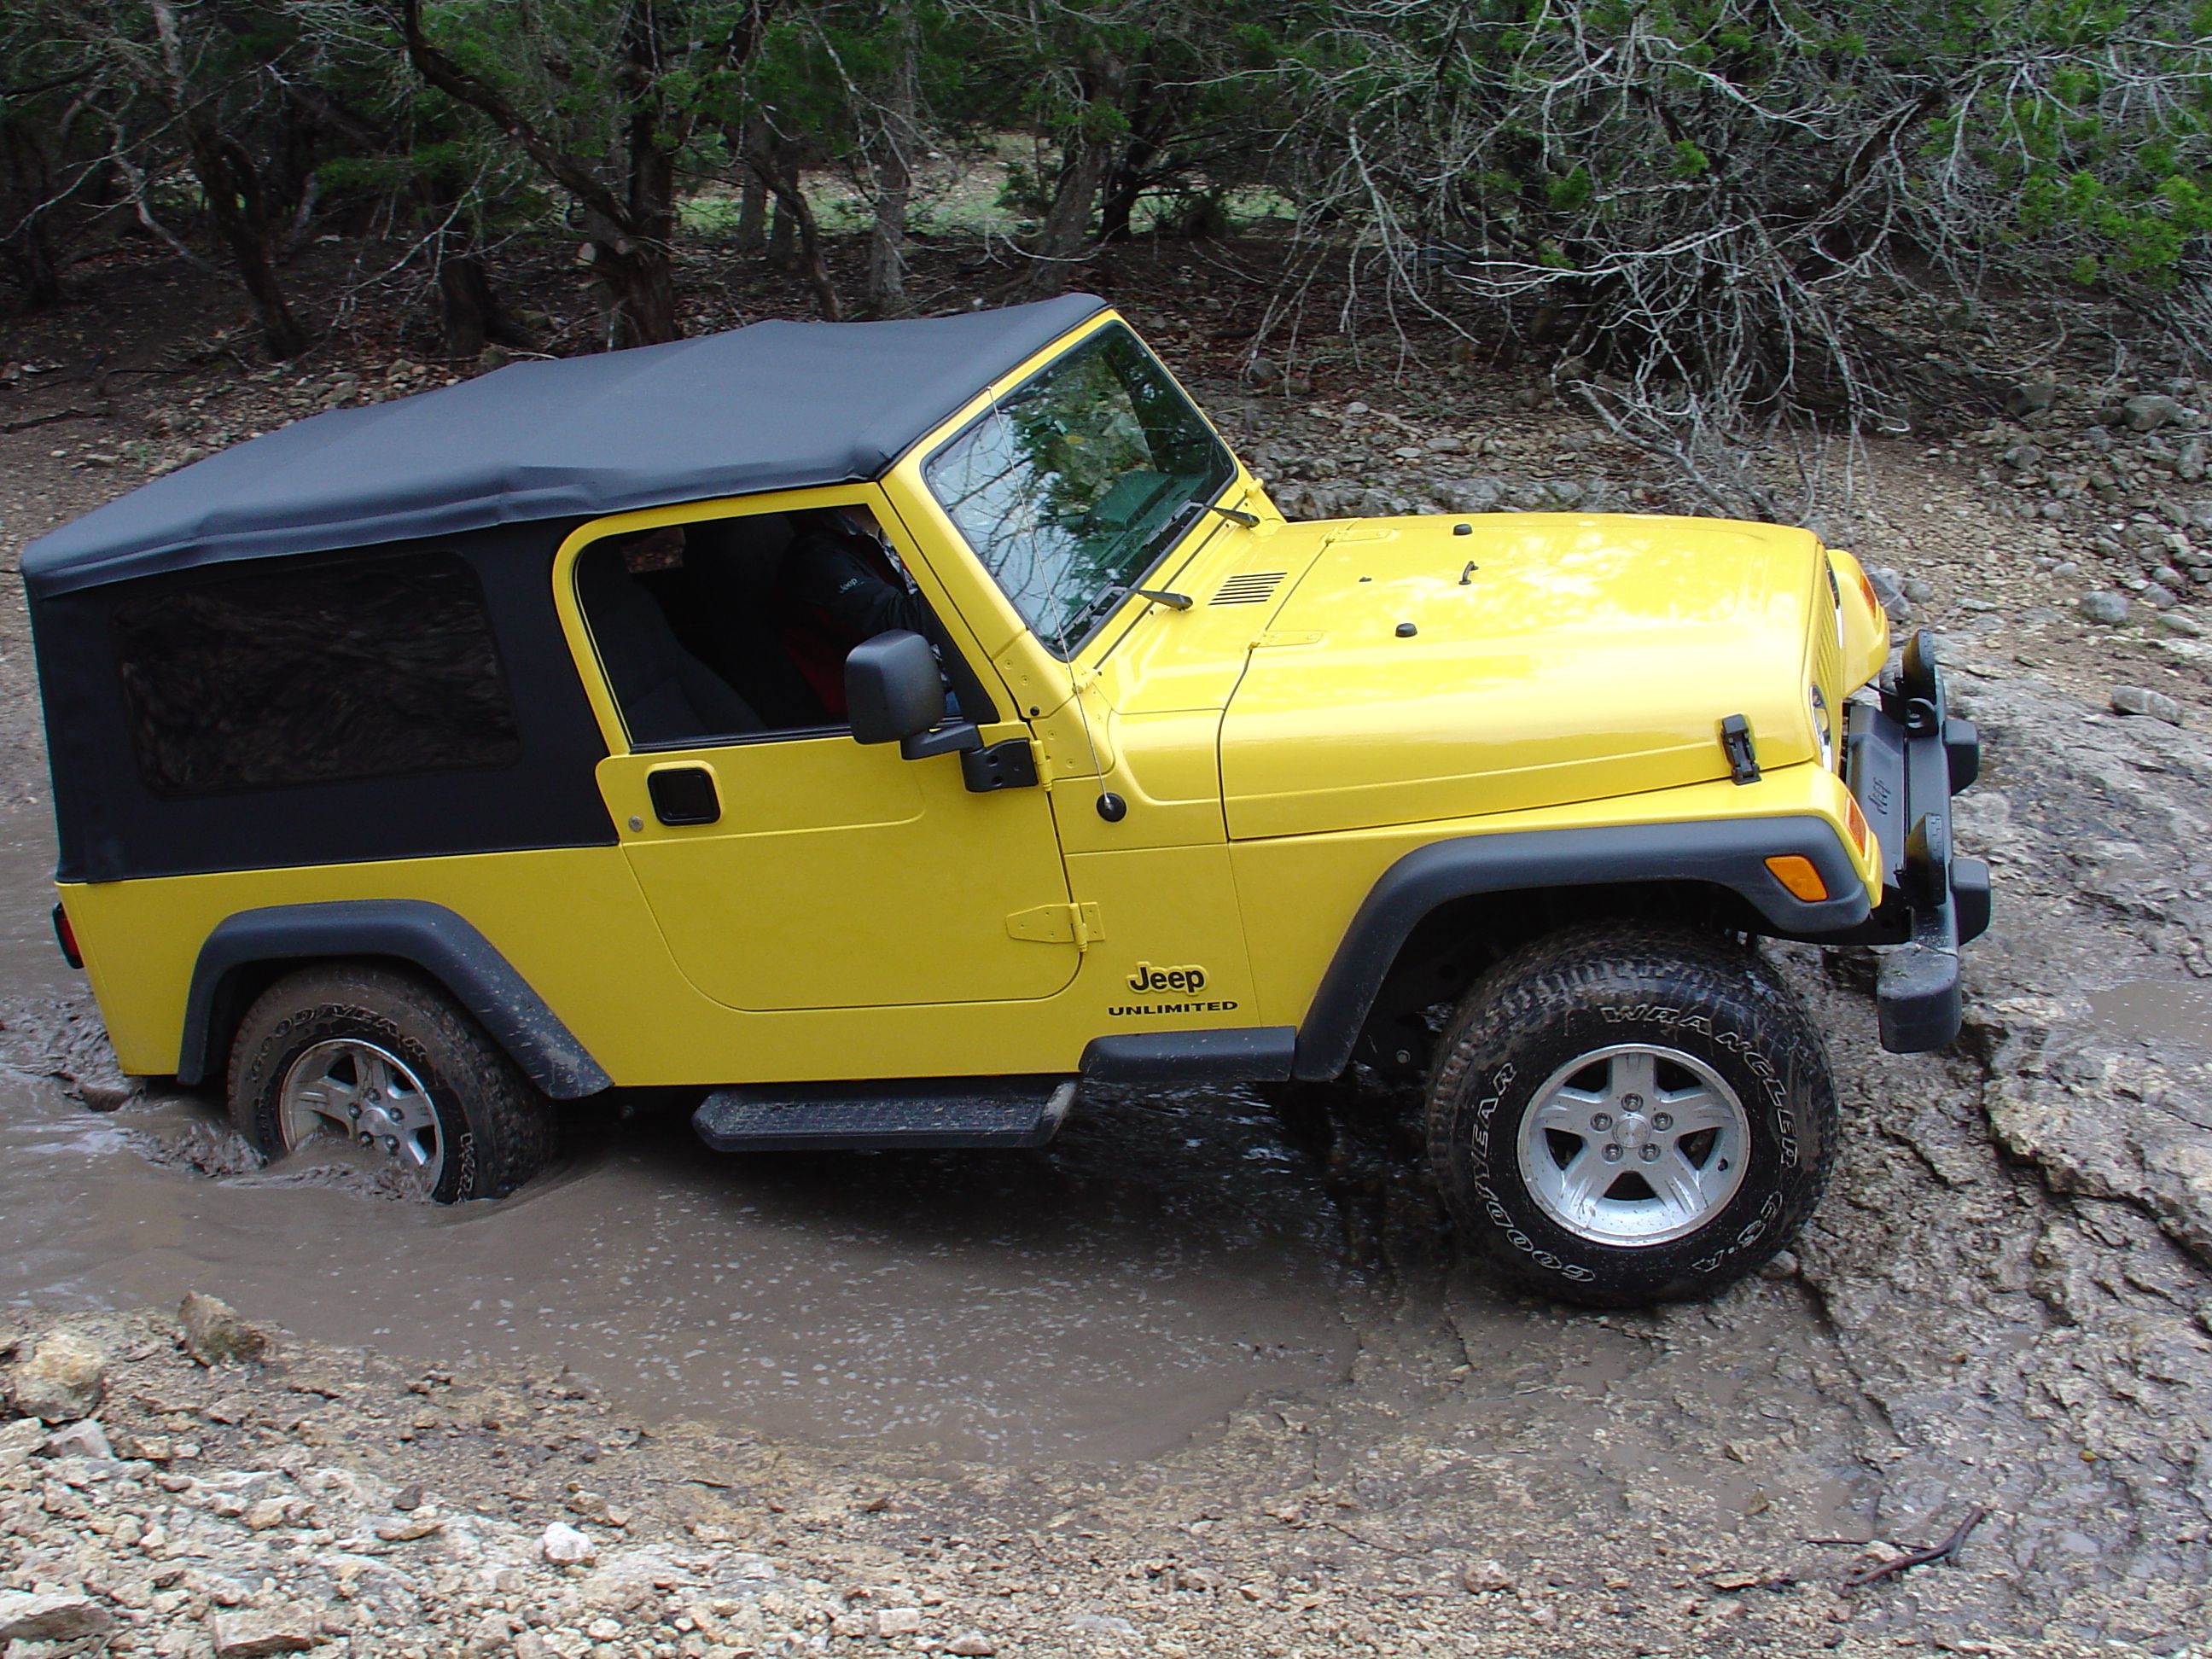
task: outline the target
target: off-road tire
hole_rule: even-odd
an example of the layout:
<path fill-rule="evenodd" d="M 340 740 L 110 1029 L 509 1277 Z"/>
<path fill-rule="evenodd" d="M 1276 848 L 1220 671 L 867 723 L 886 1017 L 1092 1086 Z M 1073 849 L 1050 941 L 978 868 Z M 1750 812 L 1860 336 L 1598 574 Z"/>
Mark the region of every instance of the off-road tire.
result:
<path fill-rule="evenodd" d="M 1824 1043 L 1797 1000 L 1751 948 L 1691 931 L 1584 925 L 1534 941 L 1499 963 L 1471 988 L 1440 1041 L 1429 1092 L 1427 1137 L 1431 1165 L 1459 1231 L 1505 1280 L 1544 1296 L 1593 1306 L 1628 1306 L 1710 1295 L 1759 1267 L 1788 1243 L 1816 1206 L 1831 1168 L 1838 1134 L 1838 1105 Z M 1708 1066 L 1735 1091 L 1747 1127 L 1741 1184 L 1704 1223 L 1683 1237 L 1635 1246 L 1592 1241 L 1548 1215 L 1522 1176 L 1521 1130 L 1543 1086 L 1577 1058 L 1623 1044 L 1676 1050 Z"/>
<path fill-rule="evenodd" d="M 438 1115 L 446 1150 L 441 1176 L 426 1196 L 441 1204 L 506 1196 L 528 1179 L 551 1155 L 554 1129 L 549 1103 L 472 1018 L 436 986 L 400 971 L 366 963 L 335 963 L 289 973 L 268 988 L 246 1012 L 234 1038 L 228 1078 L 228 1109 L 234 1126 L 267 1158 L 288 1153 L 280 1122 L 280 1093 L 289 1067 L 310 1048 L 337 1038 L 371 1042 L 404 1062 L 419 1079 Z"/>

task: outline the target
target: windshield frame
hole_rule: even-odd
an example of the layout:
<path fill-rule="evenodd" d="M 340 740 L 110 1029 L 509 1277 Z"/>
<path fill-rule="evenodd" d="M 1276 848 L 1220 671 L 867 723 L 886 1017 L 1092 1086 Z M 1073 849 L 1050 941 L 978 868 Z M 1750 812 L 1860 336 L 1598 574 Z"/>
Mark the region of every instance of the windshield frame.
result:
<path fill-rule="evenodd" d="M 1029 634 L 1055 661 L 1071 663 L 1099 638 L 1127 603 L 1186 544 L 1212 508 L 1235 488 L 1243 475 L 1241 463 L 1208 417 L 1160 357 L 1124 319 L 1110 313 L 1102 321 L 1063 343 L 1048 360 L 1007 386 L 989 388 L 984 405 L 915 458 L 915 481 L 951 527 L 991 587 Z M 1117 334 L 1133 346 L 1159 375 L 1212 447 L 1218 466 L 1182 506 L 1167 516 L 1148 562 L 1128 576 L 1109 604 L 1103 602 L 1109 589 L 1102 589 L 1079 636 L 1060 642 L 1046 638 L 1000 580 L 984 554 L 931 483 L 930 471 L 939 459 L 988 422 L 1005 418 L 1005 407 L 1061 368 L 1075 353 L 1103 347 L 1104 340 Z"/>

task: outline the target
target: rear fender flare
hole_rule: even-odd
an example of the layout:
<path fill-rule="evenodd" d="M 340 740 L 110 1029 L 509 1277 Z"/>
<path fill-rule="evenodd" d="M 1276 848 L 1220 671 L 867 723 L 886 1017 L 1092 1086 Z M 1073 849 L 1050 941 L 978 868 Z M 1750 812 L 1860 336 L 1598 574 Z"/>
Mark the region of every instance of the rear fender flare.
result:
<path fill-rule="evenodd" d="M 1860 924 L 1870 912 L 1869 895 L 1832 825 L 1816 816 L 1795 815 L 1756 819 L 1502 833 L 1442 841 L 1408 853 L 1382 873 L 1356 913 L 1298 1029 L 1294 1073 L 1298 1079 L 1321 1081 L 1342 1073 L 1386 977 L 1418 925 L 1441 905 L 1470 896 L 1641 883 L 1701 884 L 1736 892 L 1778 936 L 1816 938 Z M 1809 860 L 1833 897 L 1814 902 L 1796 898 L 1764 865 L 1767 857 L 1794 854 Z"/>
<path fill-rule="evenodd" d="M 177 1073 L 180 1083 L 197 1085 L 221 1068 L 229 1031 L 218 1026 L 227 993 L 243 970 L 317 960 L 373 957 L 398 960 L 418 969 L 457 1000 L 540 1090 L 555 1099 L 580 1098 L 611 1088 L 613 1080 L 501 953 L 468 921 L 443 905 L 416 900 L 370 900 L 267 907 L 234 914 L 214 928 L 200 949 L 190 982 Z"/>

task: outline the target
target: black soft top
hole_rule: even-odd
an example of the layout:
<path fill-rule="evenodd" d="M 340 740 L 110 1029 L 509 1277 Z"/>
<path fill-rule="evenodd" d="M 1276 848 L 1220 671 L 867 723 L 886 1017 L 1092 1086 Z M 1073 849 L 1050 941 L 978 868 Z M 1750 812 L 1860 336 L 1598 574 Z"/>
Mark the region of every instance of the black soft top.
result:
<path fill-rule="evenodd" d="M 544 520 L 583 517 L 720 495 L 873 479 L 972 395 L 1105 305 L 1097 296 L 1072 295 L 1029 305 L 933 319 L 850 324 L 770 322 L 672 343 L 558 361 L 517 364 L 451 387 L 371 407 L 328 412 L 235 447 L 155 481 L 29 544 L 21 570 L 33 599 L 152 574 L 254 556 L 324 551 Z"/>

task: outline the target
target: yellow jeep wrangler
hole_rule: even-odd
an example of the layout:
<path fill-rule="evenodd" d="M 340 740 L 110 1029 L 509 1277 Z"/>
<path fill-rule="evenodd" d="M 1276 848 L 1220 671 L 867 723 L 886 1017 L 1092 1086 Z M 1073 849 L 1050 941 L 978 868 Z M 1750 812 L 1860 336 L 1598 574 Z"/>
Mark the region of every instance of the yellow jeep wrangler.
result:
<path fill-rule="evenodd" d="M 1923 643 L 1878 694 L 1888 625 L 1856 562 L 1797 529 L 1677 518 L 1517 514 L 1287 523 L 1158 360 L 1103 301 L 1083 296 L 938 320 L 757 326 L 674 344 L 505 369 L 441 392 L 312 418 L 154 482 L 33 544 L 23 559 L 51 745 L 63 949 L 86 969 L 126 1071 L 225 1082 L 237 1126 L 272 1158 L 326 1141 L 447 1201 L 510 1192 L 547 1154 L 552 1099 L 649 1085 L 698 1091 L 697 1131 L 714 1148 L 1036 1146 L 1053 1135 L 1081 1085 L 1336 1080 L 1358 1069 L 1426 1088 L 1428 1156 L 1458 1224 L 1512 1279 L 1569 1299 L 1612 1304 L 1696 1293 L 1735 1279 L 1784 1243 L 1814 1204 L 1837 1143 L 1837 1107 L 1820 1035 L 1755 946 L 1758 937 L 1891 946 L 1876 990 L 1887 1047 L 1936 1048 L 1959 1029 L 1958 946 L 1987 925 L 1987 867 L 1950 854 L 1948 802 L 1978 763 Z"/>

